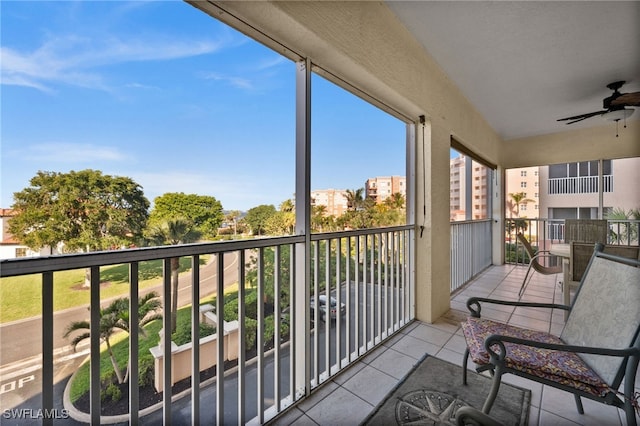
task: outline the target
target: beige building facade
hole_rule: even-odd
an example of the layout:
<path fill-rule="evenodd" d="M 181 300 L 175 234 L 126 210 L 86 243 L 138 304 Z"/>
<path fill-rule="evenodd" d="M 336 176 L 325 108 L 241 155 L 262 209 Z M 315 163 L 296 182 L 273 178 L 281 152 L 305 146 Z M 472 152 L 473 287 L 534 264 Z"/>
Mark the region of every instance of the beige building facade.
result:
<path fill-rule="evenodd" d="M 325 206 L 325 214 L 328 216 L 332 216 L 339 217 L 348 210 L 348 204 L 346 194 L 346 190 L 328 189 L 316 190 L 311 191 L 312 206 Z"/>
<path fill-rule="evenodd" d="M 561 219 L 592 219 L 604 217 L 613 210 L 622 210 L 627 212 L 634 209 L 640 209 L 640 158 L 632 158 L 596 161 L 588 161 L 556 164 L 545 166 L 510 169 L 506 171 L 506 190 L 505 207 L 506 217 Z M 526 199 L 532 201 L 522 202 L 516 207 L 512 194 L 523 192 Z M 600 170 L 602 168 L 602 202 L 600 202 L 599 180 Z"/>
<path fill-rule="evenodd" d="M 365 196 L 373 199 L 378 203 L 384 202 L 384 200 L 399 192 L 404 197 L 406 197 L 406 177 L 402 176 L 383 176 L 379 177 L 369 178 L 365 183 Z"/>
<path fill-rule="evenodd" d="M 489 168 L 473 160 L 469 157 L 462 154 L 458 156 L 450 159 L 450 221 L 479 220 L 485 219 L 489 217 L 490 209 L 490 195 L 488 191 L 489 181 L 491 174 Z"/>

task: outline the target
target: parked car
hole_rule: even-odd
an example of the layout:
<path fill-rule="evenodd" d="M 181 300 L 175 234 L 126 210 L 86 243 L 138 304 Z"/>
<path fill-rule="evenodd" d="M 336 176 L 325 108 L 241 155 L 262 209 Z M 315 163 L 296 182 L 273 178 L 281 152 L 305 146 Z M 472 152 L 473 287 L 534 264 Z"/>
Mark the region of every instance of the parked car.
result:
<path fill-rule="evenodd" d="M 327 315 L 327 299 L 326 295 L 321 295 L 318 297 L 319 303 L 319 316 L 322 321 L 326 321 Z M 333 297 L 329 297 L 329 311 L 330 319 L 334 320 L 337 318 L 338 306 L 337 300 Z M 313 321 L 316 303 L 314 296 L 310 300 L 311 317 Z M 346 307 L 344 303 L 340 303 L 340 315 L 345 315 Z"/>

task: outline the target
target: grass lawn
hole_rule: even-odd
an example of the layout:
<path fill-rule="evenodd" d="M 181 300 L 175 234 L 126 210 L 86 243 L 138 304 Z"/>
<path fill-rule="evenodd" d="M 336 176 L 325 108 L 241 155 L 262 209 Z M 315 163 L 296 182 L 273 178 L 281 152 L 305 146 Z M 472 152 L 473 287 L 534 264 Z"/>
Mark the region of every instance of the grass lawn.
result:
<path fill-rule="evenodd" d="M 153 363 L 153 358 L 148 349 L 157 345 L 159 341 L 159 332 L 162 327 L 162 321 L 155 321 L 146 326 L 145 330 L 147 337 L 140 335 L 139 344 L 139 356 L 150 359 Z M 85 362 L 79 369 L 75 376 L 70 389 L 70 400 L 74 402 L 89 391 L 90 375 L 89 367 L 91 363 Z M 127 333 L 121 332 L 111 338 L 110 341 L 117 360 L 123 375 L 126 374 L 126 369 L 128 357 L 129 343 Z M 100 364 L 100 373 L 101 379 L 108 377 L 114 372 L 111 360 L 106 349 L 106 345 L 103 343 Z M 187 309 L 186 315 L 188 319 L 189 314 Z M 179 320 L 181 315 L 180 309 L 179 314 Z"/>
<path fill-rule="evenodd" d="M 31 317 L 41 315 L 42 291 L 41 275 L 37 274 L 24 276 L 4 278 L 0 279 L 0 323 L 8 322 Z M 89 304 L 89 288 L 83 288 L 85 274 L 84 270 L 63 271 L 54 273 L 54 310 L 56 311 Z M 118 296 L 127 296 L 129 289 L 129 276 L 127 263 L 121 265 L 105 266 L 100 269 L 102 286 L 100 292 L 101 300 Z M 162 270 L 162 259 L 139 263 L 139 285 L 141 289 L 147 288 L 161 284 Z M 189 270 L 191 265 L 191 258 L 180 258 L 180 272 L 185 272 Z M 201 264 L 208 262 L 208 256 L 202 256 L 200 260 Z"/>
<path fill-rule="evenodd" d="M 145 357 L 152 362 L 154 361 L 149 349 L 159 344 L 159 333 L 162 327 L 162 321 L 155 321 L 145 326 L 146 338 L 140 334 L 139 345 L 139 353 L 140 361 L 144 361 Z M 71 402 L 74 402 L 87 392 L 89 391 L 89 362 L 85 362 L 79 369 L 71 384 L 70 395 Z M 125 374 L 128 357 L 129 343 L 127 333 L 121 332 L 111 338 L 110 341 L 118 363 L 124 375 Z M 106 350 L 106 345 L 102 344 L 101 362 L 100 373 L 101 378 L 109 377 L 113 372 L 113 366 Z M 183 327 L 190 327 L 191 320 L 190 313 L 191 304 L 178 310 L 177 320 L 178 328 Z M 237 293 L 237 284 L 225 288 L 225 294 Z M 209 296 L 202 299 L 200 304 L 215 302 L 215 296 Z"/>

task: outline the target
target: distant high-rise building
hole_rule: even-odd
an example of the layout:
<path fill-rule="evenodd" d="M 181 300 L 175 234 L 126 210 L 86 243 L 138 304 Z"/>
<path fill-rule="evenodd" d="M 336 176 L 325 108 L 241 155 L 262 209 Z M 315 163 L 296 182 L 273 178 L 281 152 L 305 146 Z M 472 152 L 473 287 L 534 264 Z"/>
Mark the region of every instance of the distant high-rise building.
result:
<path fill-rule="evenodd" d="M 312 201 L 312 205 L 317 206 L 325 206 L 325 214 L 328 216 L 333 216 L 338 217 L 348 210 L 348 206 L 346 194 L 346 190 L 326 189 L 324 190 L 312 190 L 310 196 Z"/>
<path fill-rule="evenodd" d="M 450 159 L 450 220 L 453 221 L 486 219 L 488 215 L 489 204 L 488 199 L 488 183 L 489 169 L 485 166 L 472 160 L 466 156 L 461 154 L 457 157 Z M 471 193 L 471 198 L 466 197 L 469 190 Z M 471 164 L 467 164 L 469 160 Z"/>
<path fill-rule="evenodd" d="M 531 167 L 512 169 L 506 171 L 505 216 L 508 218 L 515 218 L 522 217 L 535 218 L 539 217 L 540 203 L 540 178 L 539 167 Z"/>
<path fill-rule="evenodd" d="M 365 183 L 365 197 L 374 199 L 379 204 L 396 193 L 399 193 L 406 197 L 406 177 L 402 176 L 384 176 L 380 177 L 369 178 Z"/>

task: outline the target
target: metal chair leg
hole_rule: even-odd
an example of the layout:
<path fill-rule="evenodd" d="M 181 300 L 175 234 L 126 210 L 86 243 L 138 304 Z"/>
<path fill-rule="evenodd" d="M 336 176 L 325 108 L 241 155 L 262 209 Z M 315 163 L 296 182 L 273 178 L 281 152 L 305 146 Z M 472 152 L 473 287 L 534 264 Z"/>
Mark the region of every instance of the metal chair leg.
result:
<path fill-rule="evenodd" d="M 580 396 L 576 394 L 574 394 L 574 397 L 576 402 L 577 410 L 579 414 L 584 414 L 584 409 L 581 400 Z"/>
<path fill-rule="evenodd" d="M 503 373 L 503 367 L 500 365 L 495 366 L 495 370 L 492 382 L 492 385 L 488 395 L 483 406 L 482 410 L 485 414 L 489 414 L 490 411 L 494 403 L 498 393 L 501 383 L 501 377 Z"/>
<path fill-rule="evenodd" d="M 522 297 L 530 279 L 532 278 L 533 274 L 529 275 L 531 271 L 532 266 L 530 263 L 526 273 L 526 274 L 519 292 L 519 297 Z"/>
<path fill-rule="evenodd" d="M 463 370 L 463 385 L 467 385 L 467 368 L 469 355 L 470 355 L 468 347 L 467 347 L 464 354 L 463 359 L 463 366 L 462 364 Z"/>

